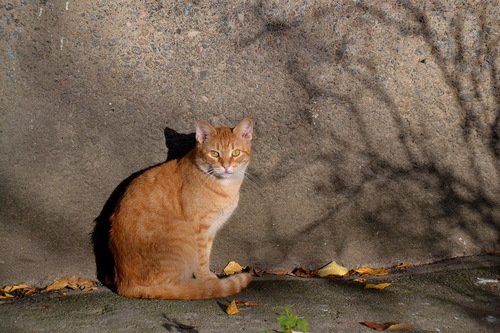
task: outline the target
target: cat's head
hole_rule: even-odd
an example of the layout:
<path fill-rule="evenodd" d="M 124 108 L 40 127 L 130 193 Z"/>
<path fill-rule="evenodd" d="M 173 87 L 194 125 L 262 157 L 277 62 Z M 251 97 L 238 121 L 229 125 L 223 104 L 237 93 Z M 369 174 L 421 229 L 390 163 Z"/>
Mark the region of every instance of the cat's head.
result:
<path fill-rule="evenodd" d="M 249 118 L 245 118 L 233 129 L 227 127 L 215 128 L 206 121 L 200 121 L 196 123 L 196 138 L 197 144 L 195 161 L 199 168 L 207 174 L 219 179 L 242 179 L 251 156 L 251 143 L 253 132 L 253 121 Z"/>

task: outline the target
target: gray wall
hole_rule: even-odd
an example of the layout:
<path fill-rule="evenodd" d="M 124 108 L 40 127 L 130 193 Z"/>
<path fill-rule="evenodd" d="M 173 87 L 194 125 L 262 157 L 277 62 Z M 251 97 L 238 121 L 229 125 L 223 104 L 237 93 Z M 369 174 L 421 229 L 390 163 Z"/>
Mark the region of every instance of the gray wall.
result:
<path fill-rule="evenodd" d="M 314 1 L 183 1 L 55 1 L 13 0 L 0 4 L 0 235 L 0 285 L 10 282 L 42 283 L 67 273 L 93 277 L 95 268 L 89 235 L 93 222 L 117 184 L 134 172 L 166 159 L 163 129 L 167 126 L 180 132 L 193 132 L 193 120 L 206 119 L 217 125 L 234 125 L 244 116 L 252 116 L 256 123 L 255 152 L 238 210 L 216 241 L 212 267 L 220 271 L 228 259 L 263 268 L 291 268 L 297 264 L 313 268 L 334 259 L 347 266 L 394 264 L 403 261 L 421 263 L 452 256 L 468 255 L 498 247 L 500 218 L 499 6 L 493 1 L 428 1 L 424 2 Z"/>

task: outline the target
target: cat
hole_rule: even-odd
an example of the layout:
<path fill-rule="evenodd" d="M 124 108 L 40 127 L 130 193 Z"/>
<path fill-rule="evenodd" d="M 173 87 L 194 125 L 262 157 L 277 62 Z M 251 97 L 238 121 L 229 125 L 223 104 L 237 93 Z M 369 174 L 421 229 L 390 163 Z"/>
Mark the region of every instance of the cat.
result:
<path fill-rule="evenodd" d="M 225 297 L 238 293 L 250 283 L 252 279 L 250 273 L 239 273 L 220 280 L 209 268 L 210 253 L 215 235 L 229 218 L 238 205 L 239 193 L 251 155 L 251 142 L 253 134 L 253 121 L 246 117 L 233 129 L 225 127 L 215 128 L 206 121 L 196 121 L 196 146 L 185 156 L 177 160 L 171 160 L 147 170 L 130 183 L 110 217 L 109 245 L 114 261 L 114 287 L 117 293 L 123 296 L 136 298 L 183 299 L 200 299 Z"/>

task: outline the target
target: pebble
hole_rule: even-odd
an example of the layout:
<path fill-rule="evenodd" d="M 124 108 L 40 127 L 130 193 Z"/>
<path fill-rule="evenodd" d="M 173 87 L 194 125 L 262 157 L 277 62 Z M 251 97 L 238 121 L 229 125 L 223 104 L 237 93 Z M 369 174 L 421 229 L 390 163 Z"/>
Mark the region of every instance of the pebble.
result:
<path fill-rule="evenodd" d="M 133 47 L 132 50 L 133 53 L 137 55 L 140 55 L 142 52 L 141 48 L 137 47 Z"/>

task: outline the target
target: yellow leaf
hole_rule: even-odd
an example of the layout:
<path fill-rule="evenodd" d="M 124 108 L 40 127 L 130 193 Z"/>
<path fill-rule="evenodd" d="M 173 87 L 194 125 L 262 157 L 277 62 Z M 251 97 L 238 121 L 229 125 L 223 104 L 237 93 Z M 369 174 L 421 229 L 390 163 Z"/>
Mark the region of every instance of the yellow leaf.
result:
<path fill-rule="evenodd" d="M 62 279 L 60 280 L 56 280 L 51 284 L 44 289 L 43 292 L 47 292 L 56 290 L 60 290 L 65 288 L 68 286 L 68 282 L 66 280 Z"/>
<path fill-rule="evenodd" d="M 337 263 L 333 261 L 327 265 L 319 270 L 317 274 L 321 277 L 334 276 L 345 276 L 348 272 L 348 270 L 344 267 L 337 264 Z"/>
<path fill-rule="evenodd" d="M 6 292 L 3 292 L 3 295 L 0 295 L 0 299 L 12 298 L 15 296 L 13 295 L 12 295 Z"/>
<path fill-rule="evenodd" d="M 393 284 L 391 283 L 381 283 L 379 284 L 366 284 L 365 287 L 367 289 L 380 289 L 378 290 L 384 289 Z"/>
<path fill-rule="evenodd" d="M 224 273 L 229 276 L 233 274 L 242 272 L 243 268 L 241 265 L 234 261 L 230 261 L 224 269 Z"/>
<path fill-rule="evenodd" d="M 389 274 L 389 270 L 388 270 L 384 268 L 375 268 L 375 269 L 367 267 L 363 267 L 359 268 L 353 269 L 353 271 L 359 274 L 364 275 L 371 275 L 378 276 L 385 275 Z"/>
<path fill-rule="evenodd" d="M 92 280 L 85 279 L 74 276 L 69 276 L 56 280 L 42 291 L 45 292 L 64 289 L 65 288 L 69 288 L 74 290 L 78 289 L 83 290 L 94 290 L 97 284 L 96 281 Z"/>
<path fill-rule="evenodd" d="M 366 279 L 364 278 L 357 278 L 353 280 L 355 282 L 362 283 L 366 282 Z"/>
<path fill-rule="evenodd" d="M 234 315 L 240 312 L 236 304 L 235 300 L 233 300 L 228 306 L 226 309 L 226 313 L 230 315 Z"/>
<path fill-rule="evenodd" d="M 19 285 L 13 285 L 5 286 L 4 288 L 0 289 L 0 292 L 4 291 L 2 292 L 10 293 L 16 290 L 29 288 L 29 286 L 23 284 Z"/>

